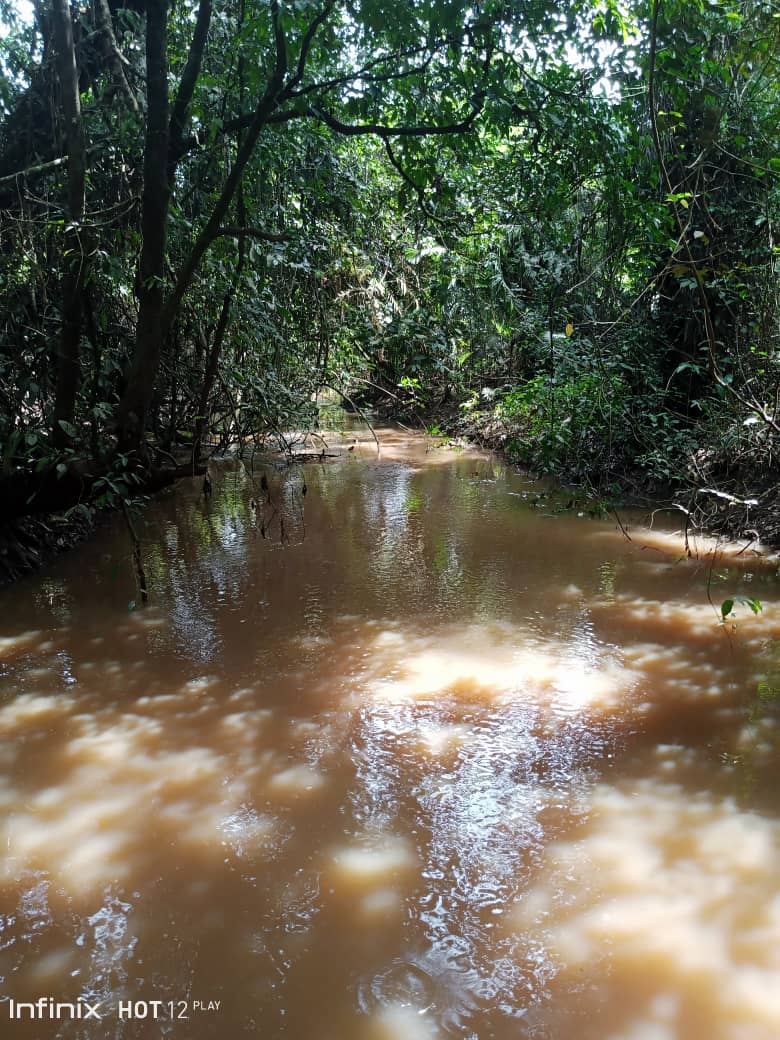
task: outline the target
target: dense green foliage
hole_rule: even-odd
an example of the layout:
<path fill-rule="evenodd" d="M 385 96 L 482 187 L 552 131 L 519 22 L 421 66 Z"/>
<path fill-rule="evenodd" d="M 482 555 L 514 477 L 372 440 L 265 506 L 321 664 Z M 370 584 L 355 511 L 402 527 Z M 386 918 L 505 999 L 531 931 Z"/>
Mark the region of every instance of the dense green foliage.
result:
<path fill-rule="evenodd" d="M 197 464 L 203 439 L 222 448 L 317 422 L 312 397 L 324 386 L 420 418 L 427 413 L 505 446 L 535 467 L 575 477 L 612 494 L 629 483 L 688 492 L 687 508 L 733 505 L 771 490 L 780 378 L 777 362 L 778 70 L 780 8 L 761 0 L 549 3 L 226 0 L 102 0 L 90 2 L 38 4 L 31 24 L 0 3 L 6 33 L 0 40 L 0 443 L 11 514 L 79 497 L 121 495 L 188 449 Z"/>

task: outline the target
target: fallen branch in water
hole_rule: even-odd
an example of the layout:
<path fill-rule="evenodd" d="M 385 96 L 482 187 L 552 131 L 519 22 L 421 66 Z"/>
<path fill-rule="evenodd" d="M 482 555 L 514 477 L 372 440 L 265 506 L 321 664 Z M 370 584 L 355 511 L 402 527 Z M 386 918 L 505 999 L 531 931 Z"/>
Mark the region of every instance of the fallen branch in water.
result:
<path fill-rule="evenodd" d="M 613 507 L 612 511 L 614 515 L 620 529 L 626 539 L 630 542 L 632 542 L 632 539 L 622 522 L 619 516 L 617 509 Z"/>
<path fill-rule="evenodd" d="M 141 600 L 144 603 L 148 602 L 148 592 L 147 581 L 142 559 L 140 543 L 131 518 L 127 504 L 123 499 L 121 508 L 131 540 L 133 549 L 133 558 L 137 583 L 140 594 Z"/>
<path fill-rule="evenodd" d="M 340 457 L 340 453 L 334 453 L 326 452 L 324 449 L 319 452 L 301 452 L 290 455 L 290 460 L 295 462 L 318 461 L 327 458 L 336 458 Z"/>
<path fill-rule="evenodd" d="M 328 384 L 324 383 L 323 386 L 342 396 L 361 417 L 369 429 L 376 444 L 378 456 L 380 453 L 380 443 L 372 425 L 363 411 L 343 390 Z"/>

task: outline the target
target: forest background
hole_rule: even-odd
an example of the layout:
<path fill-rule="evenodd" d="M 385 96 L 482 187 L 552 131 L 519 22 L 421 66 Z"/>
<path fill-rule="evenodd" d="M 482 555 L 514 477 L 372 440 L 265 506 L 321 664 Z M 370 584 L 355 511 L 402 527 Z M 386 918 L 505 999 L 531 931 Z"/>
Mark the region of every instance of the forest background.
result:
<path fill-rule="evenodd" d="M 439 0 L 198 0 L 37 0 L 31 8 L 0 0 L 0 493 L 2 520 L 19 534 L 33 515 L 120 505 L 185 473 L 203 472 L 209 453 L 317 426 L 316 392 L 329 387 L 356 408 L 383 403 L 395 417 L 482 439 L 530 467 L 574 482 L 606 504 L 640 492 L 670 503 L 689 521 L 780 541 L 776 454 L 780 431 L 777 262 L 780 5 L 752 0 L 580 0 L 570 3 Z"/>

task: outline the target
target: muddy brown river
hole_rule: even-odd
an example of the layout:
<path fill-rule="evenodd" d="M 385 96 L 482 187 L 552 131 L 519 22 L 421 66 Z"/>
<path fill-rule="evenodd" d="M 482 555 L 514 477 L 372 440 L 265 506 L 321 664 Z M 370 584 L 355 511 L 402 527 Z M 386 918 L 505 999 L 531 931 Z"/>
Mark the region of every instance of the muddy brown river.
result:
<path fill-rule="evenodd" d="M 560 511 L 561 500 L 487 455 L 440 447 L 422 437 L 385 429 L 379 456 L 367 433 L 332 439 L 333 459 L 288 469 L 220 464 L 209 501 L 194 480 L 155 500 L 137 522 L 152 594 L 148 606 L 128 609 L 137 597 L 127 534 L 119 520 L 36 576 L 0 593 L 0 1036 L 9 1040 L 256 1037 L 295 1040 L 774 1040 L 780 1037 L 780 829 L 778 697 L 780 693 L 780 592 L 775 565 L 752 554 L 687 559 L 675 537 L 632 524 L 628 541 L 614 521 Z M 761 599 L 761 615 L 737 604 L 732 625 L 718 625 L 719 603 L 738 594 Z"/>

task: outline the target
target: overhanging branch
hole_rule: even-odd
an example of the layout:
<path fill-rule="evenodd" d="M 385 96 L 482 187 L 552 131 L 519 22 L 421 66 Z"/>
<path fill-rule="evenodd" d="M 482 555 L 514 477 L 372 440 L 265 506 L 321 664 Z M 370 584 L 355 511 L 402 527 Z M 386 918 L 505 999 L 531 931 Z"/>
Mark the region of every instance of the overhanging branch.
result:
<path fill-rule="evenodd" d="M 214 237 L 233 237 L 240 238 L 245 236 L 265 241 L 274 242 L 286 242 L 291 240 L 291 236 L 284 233 L 275 233 L 251 227 L 231 226 L 220 227 Z"/>
<path fill-rule="evenodd" d="M 429 209 L 425 197 L 425 189 L 415 181 L 405 169 L 394 153 L 388 136 L 383 136 L 384 146 L 390 163 L 405 183 L 409 185 L 416 193 L 420 208 L 426 217 L 438 224 L 447 226 L 456 223 L 452 218 L 448 219 L 438 216 Z"/>
<path fill-rule="evenodd" d="M 212 13 L 212 0 L 200 0 L 196 24 L 187 60 L 170 118 L 169 139 L 168 174 L 171 182 L 178 158 L 183 154 L 183 134 L 188 119 L 189 109 L 200 72 L 208 35 Z"/>
<path fill-rule="evenodd" d="M 325 110 L 313 107 L 301 111 L 300 116 L 319 120 L 337 133 L 348 136 L 373 135 L 383 138 L 400 137 L 420 137 L 438 135 L 449 135 L 467 132 L 472 126 L 483 107 L 483 100 L 480 96 L 476 101 L 472 112 L 464 119 L 458 123 L 441 125 L 434 124 L 410 126 L 392 126 L 380 124 L 346 124 Z"/>

